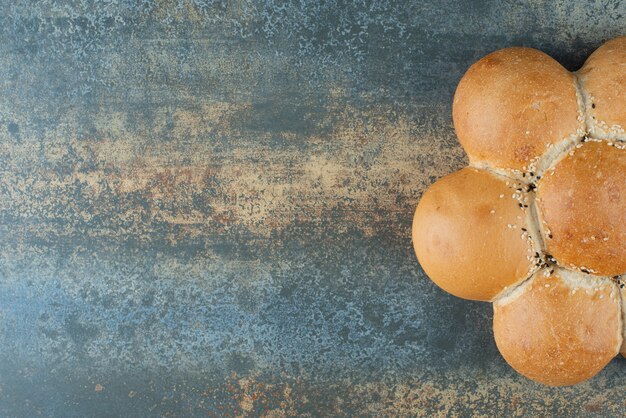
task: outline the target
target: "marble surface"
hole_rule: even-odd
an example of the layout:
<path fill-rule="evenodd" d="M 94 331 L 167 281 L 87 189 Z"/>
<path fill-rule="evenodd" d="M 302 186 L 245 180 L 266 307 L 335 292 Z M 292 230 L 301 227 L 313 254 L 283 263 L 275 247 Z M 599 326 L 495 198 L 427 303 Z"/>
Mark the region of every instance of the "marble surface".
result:
<path fill-rule="evenodd" d="M 491 331 L 491 305 L 460 300 L 440 291 L 426 278 L 414 256 L 410 236 L 411 216 L 422 192 L 439 177 L 465 166 L 466 158 L 456 140 L 451 119 L 452 96 L 459 79 L 470 64 L 494 49 L 516 45 L 540 48 L 574 71 L 602 41 L 625 33 L 626 3 L 617 1 L 392 1 L 105 0 L 13 1 L 0 3 L 0 416 L 126 416 L 547 416 L 620 416 L 625 414 L 626 361 L 618 357 L 592 381 L 564 389 L 542 387 L 513 372 L 498 354 Z"/>

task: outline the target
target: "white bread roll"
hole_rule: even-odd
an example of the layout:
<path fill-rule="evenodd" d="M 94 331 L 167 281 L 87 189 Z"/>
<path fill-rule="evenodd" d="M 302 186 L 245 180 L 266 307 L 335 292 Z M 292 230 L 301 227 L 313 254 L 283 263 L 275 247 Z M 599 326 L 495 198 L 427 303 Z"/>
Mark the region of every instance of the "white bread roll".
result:
<path fill-rule="evenodd" d="M 506 288 L 516 284 L 528 277 L 536 261 L 534 257 L 535 252 L 529 232 L 527 208 L 521 207 L 529 203 L 526 194 L 515 189 L 519 184 L 494 175 L 486 171 L 468 167 L 440 179 L 424 193 L 414 215 L 413 238 L 415 252 L 424 270 L 437 285 L 453 295 L 467 299 L 489 301 Z"/>
<path fill-rule="evenodd" d="M 439 180 L 424 193 L 414 215 L 412 236 L 416 255 L 425 272 L 438 286 L 459 297 L 494 302 L 494 332 L 497 346 L 508 363 L 525 376 L 542 383 L 557 386 L 575 384 L 597 374 L 619 351 L 624 339 L 626 310 L 624 283 L 626 279 L 626 136 L 623 129 L 626 124 L 626 36 L 608 42 L 592 54 L 578 74 L 569 73 L 546 54 L 527 48 L 508 48 L 488 55 L 473 65 L 461 80 L 454 99 L 453 118 L 459 140 L 470 157 L 470 166 Z"/>
<path fill-rule="evenodd" d="M 453 100 L 453 117 L 455 129 L 460 142 L 474 165 L 486 164 L 503 169 L 527 170 L 532 163 L 549 150 L 549 146 L 578 135 L 582 128 L 582 117 L 580 119 L 575 77 L 556 61 L 544 53 L 535 49 L 514 47 L 497 51 L 486 56 L 471 66 L 459 83 Z"/>
<path fill-rule="evenodd" d="M 610 276 L 626 273 L 626 150 L 618 148 L 619 144 L 603 141 L 588 141 L 575 148 L 551 169 L 545 175 L 537 184 L 537 203 L 544 233 L 547 251 L 562 265 L 597 275 Z"/>
<path fill-rule="evenodd" d="M 611 281 L 558 269 L 551 275 L 547 276 L 541 271 L 510 295 L 495 302 L 493 320 L 495 341 L 501 354 L 515 370 L 533 380 L 551 386 L 571 385 L 585 380 L 595 375 L 618 354 L 622 343 L 621 313 L 618 286 Z"/>

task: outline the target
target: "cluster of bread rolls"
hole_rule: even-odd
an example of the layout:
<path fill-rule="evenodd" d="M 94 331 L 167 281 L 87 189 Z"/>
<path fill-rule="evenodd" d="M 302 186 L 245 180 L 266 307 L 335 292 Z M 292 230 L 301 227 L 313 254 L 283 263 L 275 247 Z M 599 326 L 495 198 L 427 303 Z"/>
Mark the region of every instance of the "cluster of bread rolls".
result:
<path fill-rule="evenodd" d="M 579 71 L 571 73 L 545 53 L 529 48 L 513 47 L 491 53 L 471 66 L 460 82 L 453 102 L 453 120 L 458 139 L 469 156 L 470 166 L 440 179 L 424 193 L 414 215 L 412 235 L 416 254 L 425 273 L 441 288 L 458 297 L 494 303 L 493 325 L 496 344 L 504 358 L 515 370 L 536 381 L 553 386 L 571 385 L 592 377 L 622 350 L 625 355 L 624 332 L 626 258 L 626 36 L 607 41 L 590 56 Z"/>

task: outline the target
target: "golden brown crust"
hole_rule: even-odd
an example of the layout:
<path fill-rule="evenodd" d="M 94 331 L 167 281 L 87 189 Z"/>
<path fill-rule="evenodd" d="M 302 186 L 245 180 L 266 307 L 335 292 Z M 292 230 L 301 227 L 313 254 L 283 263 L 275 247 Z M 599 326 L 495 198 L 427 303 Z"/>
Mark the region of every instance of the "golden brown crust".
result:
<path fill-rule="evenodd" d="M 521 170 L 547 151 L 548 146 L 577 135 L 582 128 L 576 91 L 575 77 L 556 61 L 544 53 L 535 49 L 514 47 L 493 52 L 472 65 L 463 77 L 456 91 L 453 106 L 454 125 L 460 142 L 466 151 L 472 163 L 479 164 L 484 162 L 499 168 Z"/>
<path fill-rule="evenodd" d="M 454 124 L 460 141 L 470 158 L 471 166 L 441 179 L 425 192 L 415 212 L 412 235 L 415 251 L 426 274 L 443 289 L 459 297 L 494 302 L 494 334 L 499 351 L 512 367 L 533 380 L 555 386 L 575 384 L 596 375 L 620 350 L 626 357 L 626 307 L 623 302 L 626 295 L 626 229 L 626 55 L 626 36 L 608 42 L 591 55 L 576 77 L 543 52 L 527 48 L 510 48 L 494 52 L 474 64 L 462 78 L 455 95 L 453 109 Z M 493 172 L 516 178 L 525 185 L 518 185 Z M 546 268 L 524 281 L 539 266 Z M 538 241 L 528 240 L 528 232 L 533 235 Z"/>
<path fill-rule="evenodd" d="M 594 376 L 617 354 L 622 341 L 621 330 L 620 310 L 616 285 L 607 279 L 586 279 L 580 276 L 575 280 L 564 280 L 561 272 L 557 272 L 548 278 L 540 271 L 518 294 L 494 303 L 494 335 L 497 346 L 506 361 L 518 372 L 535 381 L 552 386 L 572 385 Z"/>
<path fill-rule="evenodd" d="M 516 191 L 512 183 L 507 187 L 506 180 L 482 170 L 468 167 L 440 179 L 425 192 L 416 210 L 413 223 L 413 241 L 416 254 L 425 272 L 435 283 L 448 292 L 462 298 L 489 301 L 506 287 L 519 282 L 528 276 L 533 265 L 529 255 L 534 254 L 531 241 L 528 237 L 527 212 L 519 206 L 525 196 Z"/>
<path fill-rule="evenodd" d="M 544 237 L 548 252 L 555 257 L 560 264 L 568 267 L 583 268 L 595 274 L 610 276 L 626 273 L 626 149 L 620 149 L 605 142 L 590 141 L 575 149 L 561 161 L 538 182 L 537 193 L 537 204 L 544 229 Z"/>
<path fill-rule="evenodd" d="M 588 96 L 587 110 L 589 128 L 592 134 L 604 137 L 617 137 L 626 138 L 625 130 L 626 126 L 626 36 L 610 40 L 597 49 L 587 60 L 578 73 L 582 84 Z"/>

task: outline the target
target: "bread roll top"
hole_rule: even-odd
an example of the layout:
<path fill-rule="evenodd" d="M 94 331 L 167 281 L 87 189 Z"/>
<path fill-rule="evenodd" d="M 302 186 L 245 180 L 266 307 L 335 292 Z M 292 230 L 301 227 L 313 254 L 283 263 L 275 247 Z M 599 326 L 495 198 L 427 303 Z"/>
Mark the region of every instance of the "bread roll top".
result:
<path fill-rule="evenodd" d="M 493 52 L 472 65 L 461 80 L 456 91 L 453 104 L 453 119 L 458 138 L 474 165 L 487 164 L 498 168 L 528 171 L 529 166 L 548 150 L 549 145 L 584 134 L 577 93 L 575 77 L 547 54 L 534 49 L 515 47 Z"/>
<path fill-rule="evenodd" d="M 590 378 L 599 372 L 619 351 L 622 341 L 622 322 L 617 284 L 606 278 L 602 279 L 558 269 L 547 277 L 544 270 L 538 272 L 512 294 L 495 302 L 493 320 L 495 341 L 499 350 L 507 362 L 518 372 L 535 381 L 552 386 L 572 385 Z"/>
<path fill-rule="evenodd" d="M 547 250 L 561 265 L 597 275 L 612 276 L 626 273 L 626 149 L 613 145 L 606 141 L 589 141 L 574 149 L 542 177 L 537 184 L 537 206 Z"/>
<path fill-rule="evenodd" d="M 424 271 L 436 284 L 448 292 L 465 299 L 489 301 L 504 289 L 515 284 L 528 277 L 536 261 L 531 232 L 528 222 L 528 207 L 530 200 L 519 184 L 482 170 L 469 167 L 444 177 L 435 183 L 424 193 L 416 210 L 413 223 L 413 241 L 416 254 Z"/>

